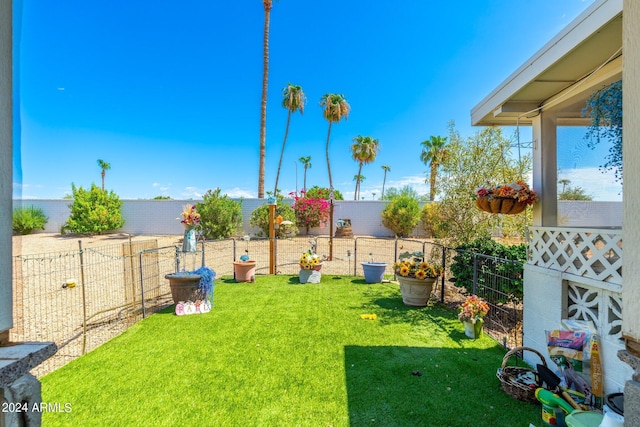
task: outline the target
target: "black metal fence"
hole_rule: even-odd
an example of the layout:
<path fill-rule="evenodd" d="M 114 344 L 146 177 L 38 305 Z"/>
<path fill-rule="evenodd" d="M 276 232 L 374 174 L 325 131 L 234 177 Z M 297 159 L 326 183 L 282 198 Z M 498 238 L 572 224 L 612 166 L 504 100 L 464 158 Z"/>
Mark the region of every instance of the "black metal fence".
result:
<path fill-rule="evenodd" d="M 170 289 L 164 275 L 182 270 L 194 270 L 203 265 L 210 267 L 219 276 L 233 276 L 233 261 L 246 253 L 257 262 L 257 274 L 268 274 L 270 258 L 270 242 L 266 239 L 239 240 L 226 239 L 199 243 L 196 252 L 183 253 L 180 246 L 158 247 L 156 239 L 101 247 L 83 248 L 79 241 L 78 251 L 31 255 L 14 255 L 14 327 L 10 332 L 12 341 L 55 341 L 59 347 L 58 354 L 34 370 L 35 375 L 47 373 L 86 353 L 119 334 L 147 315 L 172 304 Z M 276 274 L 299 274 L 298 260 L 303 253 L 313 247 L 324 260 L 322 273 L 326 274 L 363 276 L 361 262 L 374 261 L 386 263 L 385 279 L 393 279 L 393 264 L 403 252 L 424 252 L 426 262 L 440 264 L 445 268 L 445 274 L 433 290 L 437 300 L 456 308 L 465 298 L 458 283 L 452 283 L 451 265 L 458 254 L 455 250 L 425 240 L 376 238 L 371 237 L 333 238 L 321 237 L 277 239 L 274 245 Z M 513 282 L 521 279 L 522 263 L 471 253 L 473 275 L 469 289 L 486 300 L 492 308 L 485 320 L 485 330 L 508 347 L 522 345 L 522 308 L 511 292 Z"/>

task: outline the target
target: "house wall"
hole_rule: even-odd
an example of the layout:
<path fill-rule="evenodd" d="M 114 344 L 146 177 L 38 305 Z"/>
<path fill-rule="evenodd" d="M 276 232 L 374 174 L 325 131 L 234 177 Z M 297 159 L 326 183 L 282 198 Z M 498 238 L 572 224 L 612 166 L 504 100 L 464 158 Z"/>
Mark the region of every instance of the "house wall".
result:
<path fill-rule="evenodd" d="M 3 332 L 9 330 L 12 326 L 12 232 L 11 228 L 12 204 L 12 134 L 13 130 L 12 121 L 12 11 L 11 1 L 1 1 L 0 6 L 0 139 L 0 289 L 0 342 L 3 338 Z M 0 413 L 0 424 L 3 419 Z"/>
<path fill-rule="evenodd" d="M 593 289 L 594 281 L 584 280 L 578 276 L 568 275 L 560 271 L 530 265 L 526 264 L 524 268 L 524 302 L 523 306 L 524 346 L 536 349 L 546 357 L 548 366 L 555 370 L 556 366 L 548 357 L 546 338 L 546 330 L 565 329 L 561 322 L 568 317 L 567 302 L 568 285 L 575 284 Z M 604 377 L 604 394 L 623 392 L 627 380 L 631 377 L 633 371 L 630 366 L 620 360 L 617 356 L 618 351 L 624 349 L 624 342 L 618 335 L 607 335 L 606 316 L 602 315 L 594 319 L 600 335 L 601 343 L 601 360 Z M 599 309 L 607 311 L 606 299 L 612 294 L 605 289 L 597 289 L 594 295 L 599 294 Z M 524 352 L 525 360 L 534 366 L 540 362 L 537 356 L 530 352 Z"/>

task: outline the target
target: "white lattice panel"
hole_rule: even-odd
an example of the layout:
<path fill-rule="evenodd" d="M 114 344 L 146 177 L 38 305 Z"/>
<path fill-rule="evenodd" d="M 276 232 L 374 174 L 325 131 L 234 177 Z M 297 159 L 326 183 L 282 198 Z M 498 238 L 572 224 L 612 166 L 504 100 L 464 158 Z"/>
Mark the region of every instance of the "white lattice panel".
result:
<path fill-rule="evenodd" d="M 606 337 L 617 339 L 621 339 L 622 321 L 622 294 L 613 292 L 600 288 L 587 286 L 569 281 L 567 288 L 567 314 L 570 319 L 583 320 L 588 320 L 593 322 L 597 326 L 599 333 Z"/>
<path fill-rule="evenodd" d="M 601 281 L 617 284 L 622 284 L 622 235 L 620 230 L 594 229 L 577 229 L 542 227 L 529 227 L 529 263 L 535 265 Z"/>

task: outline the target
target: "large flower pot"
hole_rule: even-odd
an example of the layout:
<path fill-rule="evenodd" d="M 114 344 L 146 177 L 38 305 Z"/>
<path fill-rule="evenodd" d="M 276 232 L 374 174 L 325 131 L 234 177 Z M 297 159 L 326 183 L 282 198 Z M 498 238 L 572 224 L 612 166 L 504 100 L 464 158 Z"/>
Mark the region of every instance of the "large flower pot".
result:
<path fill-rule="evenodd" d="M 256 261 L 252 260 L 246 262 L 238 261 L 234 262 L 234 275 L 236 282 L 255 282 L 255 277 Z"/>
<path fill-rule="evenodd" d="M 361 264 L 363 268 L 365 280 L 368 283 L 381 283 L 383 279 L 387 264 L 383 262 L 362 262 Z"/>
<path fill-rule="evenodd" d="M 436 278 L 432 278 L 418 279 L 410 277 L 406 277 L 398 276 L 397 279 L 399 283 L 403 302 L 405 305 L 410 306 L 422 307 L 426 306 L 431 295 L 434 283 L 436 282 Z"/>
<path fill-rule="evenodd" d="M 169 280 L 173 300 L 175 304 L 186 301 L 190 301 L 195 302 L 195 301 L 203 298 L 199 289 L 199 283 L 201 276 L 197 274 L 178 273 L 166 274 L 165 278 Z"/>
<path fill-rule="evenodd" d="M 472 339 L 476 339 L 482 336 L 484 320 L 478 317 L 475 322 L 467 321 L 463 322 L 465 329 L 465 335 Z"/>

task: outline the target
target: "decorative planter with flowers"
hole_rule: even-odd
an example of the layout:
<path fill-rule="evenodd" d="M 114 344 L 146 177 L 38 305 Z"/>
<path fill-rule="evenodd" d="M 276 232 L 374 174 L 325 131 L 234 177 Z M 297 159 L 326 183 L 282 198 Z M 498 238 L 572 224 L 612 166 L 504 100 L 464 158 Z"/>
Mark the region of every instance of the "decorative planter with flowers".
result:
<path fill-rule="evenodd" d="M 307 252 L 303 253 L 299 261 L 300 269 L 299 277 L 300 283 L 320 283 L 321 277 L 321 269 L 323 264 L 319 256 L 312 250 L 308 250 Z"/>
<path fill-rule="evenodd" d="M 523 212 L 527 206 L 534 204 L 537 200 L 537 194 L 523 181 L 519 180 L 515 183 L 490 187 L 482 187 L 476 190 L 476 204 L 477 208 L 488 213 L 503 214 L 517 214 Z"/>
<path fill-rule="evenodd" d="M 443 272 L 442 266 L 431 264 L 424 261 L 424 253 L 417 251 L 412 253 L 406 252 L 400 255 L 398 260 L 394 265 L 394 271 L 400 287 L 403 303 L 408 306 L 422 307 L 426 306 L 431 295 L 432 290 L 437 278 L 441 276 Z"/>
<path fill-rule="evenodd" d="M 183 241 L 183 245 L 182 252 L 196 252 L 196 235 L 195 231 L 200 222 L 200 214 L 196 210 L 196 205 L 185 205 L 181 214 L 181 217 L 176 219 L 181 220 L 185 230 Z"/>
<path fill-rule="evenodd" d="M 165 275 L 165 278 L 169 280 L 173 300 L 176 305 L 176 315 L 188 314 L 203 313 L 210 311 L 213 298 L 214 282 L 216 275 L 214 271 L 207 267 L 201 267 L 196 270 L 188 272 L 184 271 Z"/>
<path fill-rule="evenodd" d="M 483 319 L 490 309 L 488 304 L 476 295 L 472 295 L 466 298 L 465 302 L 461 305 L 458 317 L 463 323 L 465 327 L 465 335 L 470 338 L 475 339 L 479 338 L 482 334 L 484 321 Z"/>

